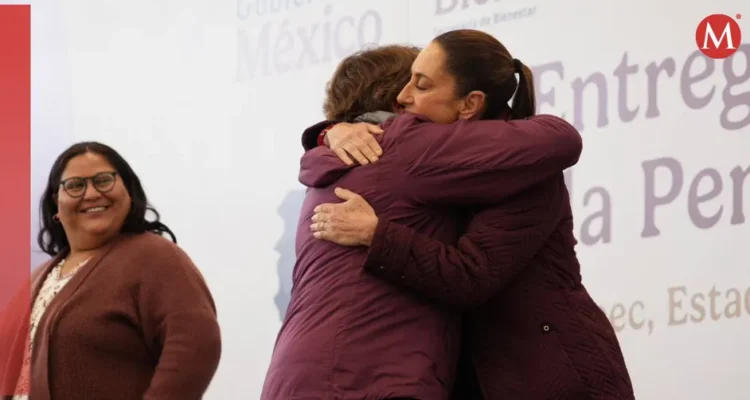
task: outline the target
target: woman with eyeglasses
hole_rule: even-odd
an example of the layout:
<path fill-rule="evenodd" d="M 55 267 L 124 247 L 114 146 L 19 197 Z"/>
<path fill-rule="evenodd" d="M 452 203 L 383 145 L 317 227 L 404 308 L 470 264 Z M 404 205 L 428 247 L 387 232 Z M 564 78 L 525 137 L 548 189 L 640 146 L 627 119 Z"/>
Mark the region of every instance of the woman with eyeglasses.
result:
<path fill-rule="evenodd" d="M 33 400 L 128 399 L 201 399 L 214 375 L 220 358 L 221 342 L 214 302 L 204 279 L 189 257 L 177 246 L 174 234 L 159 219 L 159 214 L 149 206 L 139 179 L 126 161 L 114 149 L 99 143 L 87 142 L 73 145 L 59 156 L 52 167 L 41 203 L 42 225 L 38 239 L 41 249 L 54 258 L 32 274 L 30 314 L 17 327 L 14 344 L 22 362 L 0 370 L 3 384 L 15 383 L 14 399 L 26 399 L 31 393 Z M 153 220 L 146 219 L 147 211 L 153 212 Z"/>

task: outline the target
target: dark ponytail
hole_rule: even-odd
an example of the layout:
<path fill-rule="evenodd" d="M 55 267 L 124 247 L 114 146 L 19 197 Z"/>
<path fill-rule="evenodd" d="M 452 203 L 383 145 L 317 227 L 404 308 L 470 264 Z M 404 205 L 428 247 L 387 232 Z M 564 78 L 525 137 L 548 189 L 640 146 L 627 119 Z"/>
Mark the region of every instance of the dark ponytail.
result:
<path fill-rule="evenodd" d="M 505 118 L 509 115 L 511 119 L 522 119 L 535 115 L 535 95 L 532 72 L 529 68 L 513 57 L 501 42 L 491 35 L 480 30 L 462 29 L 443 33 L 432 40 L 439 44 L 445 53 L 446 70 L 456 79 L 457 96 L 462 97 L 475 90 L 483 92 L 485 96 L 485 107 L 480 119 L 492 119 Z M 507 105 L 513 97 L 511 106 Z"/>
<path fill-rule="evenodd" d="M 511 110 L 511 119 L 524 119 L 535 115 L 536 105 L 534 84 L 532 71 L 518 60 L 514 58 L 514 66 L 519 75 L 517 88 L 512 101 Z"/>

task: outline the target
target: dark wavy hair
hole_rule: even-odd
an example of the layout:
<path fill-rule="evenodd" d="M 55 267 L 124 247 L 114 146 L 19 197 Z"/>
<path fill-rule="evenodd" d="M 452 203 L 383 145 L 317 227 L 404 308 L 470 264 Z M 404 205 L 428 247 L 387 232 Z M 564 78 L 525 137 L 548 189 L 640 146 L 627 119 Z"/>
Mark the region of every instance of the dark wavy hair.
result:
<path fill-rule="evenodd" d="M 397 104 L 397 96 L 411 78 L 411 67 L 420 50 L 418 47 L 401 45 L 386 45 L 359 51 L 350 55 L 341 61 L 330 80 L 326 86 L 326 93 L 323 109 L 326 119 L 333 121 L 343 121 L 350 122 L 363 113 L 378 111 L 392 111 Z"/>
<path fill-rule="evenodd" d="M 159 213 L 149 205 L 146 195 L 139 179 L 131 167 L 121 155 L 109 146 L 96 142 L 81 142 L 73 145 L 63 152 L 55 161 L 49 174 L 47 185 L 40 202 L 41 225 L 37 240 L 39 246 L 46 253 L 54 257 L 69 246 L 69 241 L 61 224 L 54 221 L 53 217 L 58 213 L 57 196 L 63 172 L 68 163 L 72 158 L 89 152 L 98 154 L 106 158 L 115 169 L 131 198 L 131 208 L 121 229 L 121 233 L 136 233 L 153 232 L 161 235 L 166 233 L 173 242 L 177 242 L 175 235 L 166 225 L 161 222 Z M 151 211 L 155 217 L 152 221 L 146 219 L 146 211 Z"/>

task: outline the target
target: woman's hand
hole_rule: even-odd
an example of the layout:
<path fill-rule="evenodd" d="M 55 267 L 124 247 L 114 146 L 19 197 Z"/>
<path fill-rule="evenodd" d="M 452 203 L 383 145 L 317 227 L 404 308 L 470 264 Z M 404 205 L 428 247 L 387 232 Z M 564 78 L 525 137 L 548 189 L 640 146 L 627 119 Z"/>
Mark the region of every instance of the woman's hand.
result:
<path fill-rule="evenodd" d="M 373 209 L 361 196 L 346 189 L 336 188 L 334 193 L 345 202 L 336 204 L 326 203 L 317 206 L 312 217 L 311 229 L 315 238 L 330 241 L 343 246 L 370 246 L 378 223 L 378 218 Z"/>
<path fill-rule="evenodd" d="M 382 134 L 383 130 L 377 125 L 365 123 L 339 123 L 332 127 L 326 134 L 324 140 L 331 150 L 344 162 L 348 165 L 353 165 L 352 158 L 356 159 L 361 165 L 365 165 L 371 162 L 375 162 L 382 153 L 382 149 L 373 135 L 378 134 Z"/>

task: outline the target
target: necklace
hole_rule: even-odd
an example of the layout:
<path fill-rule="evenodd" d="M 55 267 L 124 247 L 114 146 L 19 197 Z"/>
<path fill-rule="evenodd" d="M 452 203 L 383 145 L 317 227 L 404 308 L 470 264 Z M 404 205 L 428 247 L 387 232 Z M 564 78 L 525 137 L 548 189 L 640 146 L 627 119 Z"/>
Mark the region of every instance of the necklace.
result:
<path fill-rule="evenodd" d="M 67 260 L 63 259 L 59 265 L 58 274 L 57 272 L 58 278 L 58 280 L 63 279 L 65 279 L 71 277 L 78 270 L 86 264 L 91 258 L 91 257 L 88 258 L 80 262 L 77 266 L 67 273 L 65 274 L 62 273 L 62 269 Z"/>

